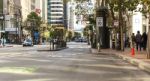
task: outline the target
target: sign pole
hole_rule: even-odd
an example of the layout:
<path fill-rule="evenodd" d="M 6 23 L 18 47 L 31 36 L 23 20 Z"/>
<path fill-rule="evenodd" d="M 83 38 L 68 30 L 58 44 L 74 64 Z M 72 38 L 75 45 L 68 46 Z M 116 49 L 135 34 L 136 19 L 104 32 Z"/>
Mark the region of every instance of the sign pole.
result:
<path fill-rule="evenodd" d="M 100 31 L 100 27 L 103 27 L 103 17 L 97 17 L 96 20 L 97 31 L 98 33 L 97 38 L 98 44 L 97 42 L 97 46 L 99 53 L 101 50 L 101 40 Z"/>

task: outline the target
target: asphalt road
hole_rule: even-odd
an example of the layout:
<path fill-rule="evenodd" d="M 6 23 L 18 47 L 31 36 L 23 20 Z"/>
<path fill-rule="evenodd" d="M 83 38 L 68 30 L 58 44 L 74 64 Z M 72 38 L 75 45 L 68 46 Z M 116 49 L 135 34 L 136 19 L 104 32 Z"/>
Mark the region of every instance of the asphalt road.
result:
<path fill-rule="evenodd" d="M 150 74 L 145 72 L 134 66 L 113 55 L 109 54 L 91 54 L 89 49 L 90 47 L 86 44 L 82 43 L 68 43 L 69 48 L 64 50 L 52 52 L 53 51 L 36 51 L 47 47 L 48 49 L 48 46 L 44 46 L 24 47 L 20 46 L 11 48 L 1 48 L 0 51 L 0 81 L 150 81 Z"/>

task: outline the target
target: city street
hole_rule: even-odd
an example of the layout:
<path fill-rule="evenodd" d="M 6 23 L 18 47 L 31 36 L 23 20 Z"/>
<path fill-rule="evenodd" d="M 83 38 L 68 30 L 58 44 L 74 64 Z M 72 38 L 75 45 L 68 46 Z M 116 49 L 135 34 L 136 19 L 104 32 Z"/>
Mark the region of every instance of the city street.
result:
<path fill-rule="evenodd" d="M 47 48 L 49 47 L 45 45 L 41 45 L 32 47 L 25 47 L 19 46 L 8 48 L 0 48 L 0 81 L 150 81 L 150 74 L 141 70 L 138 68 L 121 59 L 114 55 L 108 54 L 91 54 L 90 51 L 90 46 L 89 46 L 85 43 L 77 43 L 71 42 L 67 44 L 69 48 L 59 51 L 36 51 L 43 49 L 47 47 Z"/>

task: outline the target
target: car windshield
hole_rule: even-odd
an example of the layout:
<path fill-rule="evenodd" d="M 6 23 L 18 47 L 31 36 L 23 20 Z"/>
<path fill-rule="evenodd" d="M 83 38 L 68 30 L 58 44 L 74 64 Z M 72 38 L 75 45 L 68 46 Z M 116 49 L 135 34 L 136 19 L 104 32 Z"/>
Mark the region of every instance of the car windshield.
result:
<path fill-rule="evenodd" d="M 27 39 L 26 42 L 33 42 L 29 39 Z"/>

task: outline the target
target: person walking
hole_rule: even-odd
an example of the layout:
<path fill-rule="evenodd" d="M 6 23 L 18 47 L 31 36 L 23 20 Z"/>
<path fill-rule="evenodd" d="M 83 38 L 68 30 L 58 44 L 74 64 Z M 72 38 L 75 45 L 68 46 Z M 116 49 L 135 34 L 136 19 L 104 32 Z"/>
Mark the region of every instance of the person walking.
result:
<path fill-rule="evenodd" d="M 136 40 L 136 48 L 138 52 L 138 50 L 139 48 L 141 52 L 141 41 L 142 37 L 139 30 L 138 32 L 137 30 L 136 38 L 135 36 Z"/>
<path fill-rule="evenodd" d="M 131 40 L 132 48 L 134 48 L 136 41 L 135 35 L 136 34 L 132 33 Z"/>
<path fill-rule="evenodd" d="M 144 52 L 146 50 L 147 42 L 147 35 L 145 31 L 142 35 L 142 45 Z"/>

